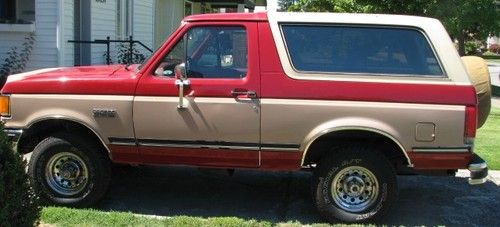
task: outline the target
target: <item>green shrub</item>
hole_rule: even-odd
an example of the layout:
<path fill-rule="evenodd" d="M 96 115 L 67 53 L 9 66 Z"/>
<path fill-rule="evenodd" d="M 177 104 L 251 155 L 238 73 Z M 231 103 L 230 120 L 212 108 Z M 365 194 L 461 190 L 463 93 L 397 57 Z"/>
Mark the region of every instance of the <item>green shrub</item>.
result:
<path fill-rule="evenodd" d="M 38 204 L 38 200 L 31 187 L 28 180 L 28 176 L 25 171 L 26 163 L 18 153 L 14 152 L 3 130 L 3 126 L 0 122 L 0 226 L 33 226 L 37 224 L 41 209 Z"/>
<path fill-rule="evenodd" d="M 146 59 L 145 55 L 140 52 L 137 48 L 135 43 L 132 44 L 132 49 L 130 49 L 130 44 L 119 43 L 118 47 L 118 51 L 117 56 L 119 65 L 120 64 L 138 64 L 142 63 Z"/>
<path fill-rule="evenodd" d="M 476 55 L 480 53 L 479 48 L 479 46 L 477 42 L 475 41 L 467 41 L 465 44 L 465 51 L 466 55 Z"/>

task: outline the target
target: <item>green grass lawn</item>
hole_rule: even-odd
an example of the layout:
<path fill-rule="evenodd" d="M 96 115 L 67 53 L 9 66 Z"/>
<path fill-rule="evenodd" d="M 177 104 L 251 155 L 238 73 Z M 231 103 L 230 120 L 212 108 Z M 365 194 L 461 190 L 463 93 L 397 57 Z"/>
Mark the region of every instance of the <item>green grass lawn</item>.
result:
<path fill-rule="evenodd" d="M 106 212 L 89 209 L 77 209 L 58 207 L 46 207 L 42 210 L 41 217 L 41 223 L 46 225 L 63 226 L 127 226 L 196 226 L 205 227 L 218 226 L 223 227 L 227 226 L 232 227 L 240 226 L 255 227 L 269 227 L 273 225 L 269 222 L 265 222 L 252 220 L 245 220 L 234 217 L 225 217 L 203 218 L 196 217 L 180 216 L 165 218 L 158 218 L 147 216 L 141 216 L 123 212 Z"/>
<path fill-rule="evenodd" d="M 475 146 L 475 152 L 487 161 L 489 169 L 500 170 L 500 109 L 496 108 L 492 108 L 489 116 L 487 121 L 482 128 L 478 130 L 476 137 Z"/>
<path fill-rule="evenodd" d="M 165 217 L 157 217 L 135 215 L 131 213 L 119 212 L 106 212 L 89 209 L 80 209 L 57 207 L 46 207 L 42 210 L 41 217 L 41 223 L 43 227 L 58 226 L 100 227 L 104 226 L 145 226 L 149 227 L 160 226 L 191 227 L 191 226 L 202 227 L 269 227 L 273 226 L 284 227 L 300 227 L 304 225 L 297 222 L 290 222 L 274 224 L 270 222 L 253 220 L 246 220 L 234 217 L 214 217 L 208 218 L 183 216 Z M 333 225 L 322 223 L 318 223 L 307 226 L 318 227 L 325 227 Z M 339 224 L 334 226 L 347 226 L 351 227 L 366 226 L 373 226 L 371 225 L 351 225 Z"/>

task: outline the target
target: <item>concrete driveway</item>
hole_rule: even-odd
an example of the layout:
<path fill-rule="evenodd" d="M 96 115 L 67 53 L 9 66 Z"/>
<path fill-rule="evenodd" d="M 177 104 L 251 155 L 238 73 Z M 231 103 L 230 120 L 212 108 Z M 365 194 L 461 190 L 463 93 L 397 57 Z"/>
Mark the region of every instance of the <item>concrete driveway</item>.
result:
<path fill-rule="evenodd" d="M 97 209 L 130 212 L 137 214 L 163 216 L 173 216 L 182 215 L 204 217 L 232 216 L 247 219 L 265 220 L 274 223 L 298 220 L 303 224 L 319 223 L 324 222 L 317 214 L 310 198 L 309 184 L 311 174 L 306 172 L 267 172 L 252 170 L 237 170 L 232 177 L 221 173 L 208 172 L 188 167 L 125 167 L 117 170 L 109 192 Z M 400 191 L 399 199 L 389 214 L 377 224 L 392 225 L 459 225 L 500 226 L 500 187 L 491 181 L 479 186 L 469 186 L 465 177 L 454 177 L 402 176 L 398 178 Z"/>

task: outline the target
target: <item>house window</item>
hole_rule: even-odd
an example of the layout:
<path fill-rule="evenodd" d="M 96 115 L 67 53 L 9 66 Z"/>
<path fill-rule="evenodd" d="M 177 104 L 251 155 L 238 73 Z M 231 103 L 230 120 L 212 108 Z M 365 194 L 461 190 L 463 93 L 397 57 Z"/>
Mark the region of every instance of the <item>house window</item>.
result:
<path fill-rule="evenodd" d="M 3 23 L 11 23 L 15 22 L 16 16 L 15 14 L 16 10 L 15 5 L 16 7 L 15 0 L 0 0 L 0 22 Z"/>
<path fill-rule="evenodd" d="M 35 1 L 31 0 L 0 0 L 0 23 L 18 23 L 25 24 L 32 23 L 35 19 Z"/>

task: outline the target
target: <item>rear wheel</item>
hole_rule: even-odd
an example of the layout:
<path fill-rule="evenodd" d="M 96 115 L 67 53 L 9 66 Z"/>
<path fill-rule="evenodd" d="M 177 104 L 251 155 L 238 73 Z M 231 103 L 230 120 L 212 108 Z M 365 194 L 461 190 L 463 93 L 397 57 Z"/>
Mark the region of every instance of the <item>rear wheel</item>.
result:
<path fill-rule="evenodd" d="M 313 199 L 321 215 L 331 222 L 334 222 L 338 220 L 346 222 L 365 222 L 381 216 L 387 211 L 397 196 L 397 182 L 395 173 L 392 166 L 384 156 L 383 154 L 377 151 L 362 147 L 346 147 L 321 160 L 315 172 L 313 183 Z"/>
<path fill-rule="evenodd" d="M 35 188 L 43 201 L 49 204 L 76 206 L 89 206 L 97 202 L 105 193 L 108 187 L 111 176 L 111 165 L 105 151 L 99 146 L 93 142 L 68 133 L 57 133 L 43 140 L 36 146 L 30 159 L 28 171 Z"/>

